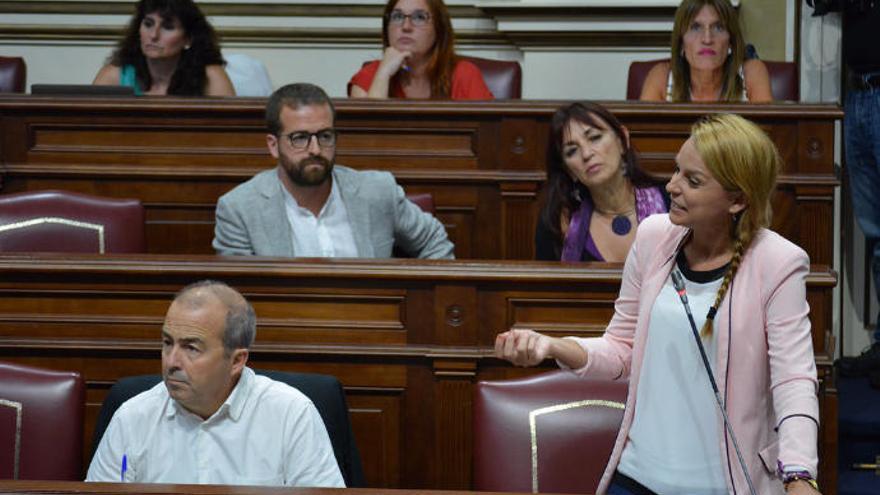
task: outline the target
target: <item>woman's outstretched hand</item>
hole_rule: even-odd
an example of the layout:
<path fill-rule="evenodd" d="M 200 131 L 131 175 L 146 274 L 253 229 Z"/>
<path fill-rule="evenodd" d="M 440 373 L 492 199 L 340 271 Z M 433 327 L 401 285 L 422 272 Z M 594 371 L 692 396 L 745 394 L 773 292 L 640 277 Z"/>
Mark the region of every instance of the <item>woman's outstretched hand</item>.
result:
<path fill-rule="evenodd" d="M 551 357 L 550 353 L 552 338 L 531 330 L 518 330 L 514 329 L 498 334 L 495 341 L 495 354 L 498 358 L 507 360 L 518 366 L 534 366 Z"/>

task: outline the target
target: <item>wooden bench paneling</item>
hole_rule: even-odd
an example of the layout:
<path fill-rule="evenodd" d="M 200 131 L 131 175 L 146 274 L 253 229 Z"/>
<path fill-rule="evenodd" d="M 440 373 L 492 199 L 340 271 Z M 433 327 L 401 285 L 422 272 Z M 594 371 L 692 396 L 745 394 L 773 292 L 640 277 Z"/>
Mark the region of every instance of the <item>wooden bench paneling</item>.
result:
<path fill-rule="evenodd" d="M 587 264 L 579 266 L 526 261 L 304 260 L 158 255 L 125 256 L 0 254 L 0 359 L 83 373 L 88 391 L 86 438 L 90 439 L 98 408 L 109 387 L 120 377 L 160 371 L 160 324 L 174 294 L 185 284 L 205 278 L 223 280 L 240 290 L 256 307 L 259 332 L 250 356 L 253 367 L 334 374 L 343 382 L 352 410 L 352 420 L 370 486 L 378 487 L 468 489 L 471 482 L 471 391 L 476 380 L 505 378 L 549 369 L 553 363 L 529 370 L 515 368 L 492 357 L 495 334 L 512 327 L 532 328 L 558 335 L 599 335 L 609 320 L 620 285 L 620 264 Z M 828 431 L 836 425 L 836 397 L 831 374 L 831 304 L 836 275 L 825 266 L 814 265 L 807 281 L 815 350 L 820 374 L 822 479 L 831 494 L 836 474 L 836 437 Z"/>

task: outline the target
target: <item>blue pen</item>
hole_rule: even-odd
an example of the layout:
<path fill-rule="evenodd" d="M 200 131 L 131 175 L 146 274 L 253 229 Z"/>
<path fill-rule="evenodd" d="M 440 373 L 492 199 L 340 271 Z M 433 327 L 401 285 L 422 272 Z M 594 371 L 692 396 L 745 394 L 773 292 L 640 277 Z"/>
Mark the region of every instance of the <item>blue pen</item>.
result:
<path fill-rule="evenodd" d="M 121 482 L 125 482 L 125 476 L 127 469 L 127 456 L 123 455 L 122 459 L 121 470 Z"/>

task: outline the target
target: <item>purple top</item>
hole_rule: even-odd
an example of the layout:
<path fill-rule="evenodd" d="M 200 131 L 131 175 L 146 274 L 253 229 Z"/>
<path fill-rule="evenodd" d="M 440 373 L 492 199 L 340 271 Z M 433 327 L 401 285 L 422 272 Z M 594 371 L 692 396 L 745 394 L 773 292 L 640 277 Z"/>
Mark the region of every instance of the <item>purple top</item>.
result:
<path fill-rule="evenodd" d="M 581 261 L 584 249 L 594 258 L 599 261 L 605 261 L 589 233 L 590 222 L 593 206 L 591 198 L 587 196 L 581 203 L 580 207 L 571 217 L 570 224 L 564 239 L 561 261 Z M 662 193 L 657 185 L 643 188 L 634 188 L 636 207 L 637 220 L 640 224 L 644 219 L 653 214 L 666 212 L 667 208 Z"/>

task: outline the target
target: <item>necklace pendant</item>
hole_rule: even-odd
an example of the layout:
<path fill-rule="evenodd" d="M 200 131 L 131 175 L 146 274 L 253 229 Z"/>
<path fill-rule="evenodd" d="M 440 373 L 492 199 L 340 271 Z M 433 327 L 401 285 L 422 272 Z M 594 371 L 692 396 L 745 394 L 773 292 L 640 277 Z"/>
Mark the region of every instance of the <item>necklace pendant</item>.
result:
<path fill-rule="evenodd" d="M 611 224 L 612 230 L 616 235 L 621 236 L 625 236 L 631 231 L 632 227 L 632 223 L 628 216 L 624 215 L 616 215 L 613 219 Z"/>

